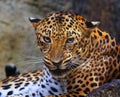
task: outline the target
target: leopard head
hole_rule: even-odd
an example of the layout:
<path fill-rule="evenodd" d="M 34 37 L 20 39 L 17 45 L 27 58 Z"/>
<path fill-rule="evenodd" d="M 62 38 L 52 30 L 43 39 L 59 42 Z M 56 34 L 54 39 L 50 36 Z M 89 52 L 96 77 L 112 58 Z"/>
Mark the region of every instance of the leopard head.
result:
<path fill-rule="evenodd" d="M 44 56 L 44 60 L 45 64 L 53 75 L 54 76 L 59 78 L 64 77 L 69 70 L 72 70 L 70 69 L 79 65 L 79 62 L 77 62 L 77 58 L 78 60 L 80 56 L 81 58 L 82 51 L 83 49 L 81 48 L 85 45 L 81 42 L 83 42 L 84 38 L 88 38 L 90 33 L 96 26 L 99 22 L 90 22 L 81 16 L 77 14 L 68 12 L 56 12 L 58 13 L 54 13 L 47 17 L 41 20 L 37 18 L 30 18 L 30 20 L 34 27 L 37 38 L 38 46 L 42 52 Z"/>

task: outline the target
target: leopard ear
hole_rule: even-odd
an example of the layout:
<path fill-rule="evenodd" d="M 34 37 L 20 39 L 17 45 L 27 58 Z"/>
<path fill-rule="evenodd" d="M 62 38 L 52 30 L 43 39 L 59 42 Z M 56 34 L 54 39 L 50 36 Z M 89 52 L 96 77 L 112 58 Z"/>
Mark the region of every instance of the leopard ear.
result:
<path fill-rule="evenodd" d="M 86 24 L 87 28 L 93 28 L 99 25 L 101 23 L 98 21 L 92 21 L 90 22 L 88 21 L 84 24 Z"/>
<path fill-rule="evenodd" d="M 39 18 L 29 17 L 29 20 L 36 29 L 37 26 L 41 20 Z"/>
<path fill-rule="evenodd" d="M 84 33 L 85 38 L 86 37 L 89 37 L 91 33 L 94 29 L 94 28 L 100 24 L 100 22 L 98 21 L 90 21 L 92 22 L 87 21 L 85 22 L 86 26 L 86 29 Z"/>

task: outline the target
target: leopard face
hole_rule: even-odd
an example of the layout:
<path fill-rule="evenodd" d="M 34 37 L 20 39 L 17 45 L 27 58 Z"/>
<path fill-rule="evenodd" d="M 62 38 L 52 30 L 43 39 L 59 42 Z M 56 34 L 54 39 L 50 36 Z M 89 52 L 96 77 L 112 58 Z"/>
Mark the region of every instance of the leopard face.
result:
<path fill-rule="evenodd" d="M 32 23 L 35 29 L 35 31 L 37 38 L 38 46 L 43 53 L 44 55 L 44 61 L 46 65 L 49 69 L 53 76 L 58 77 L 64 77 L 68 71 L 77 66 L 85 59 L 80 59 L 82 54 L 83 56 L 83 47 L 86 45 L 82 42 L 85 41 L 87 44 L 87 39 L 89 36 L 90 31 L 91 31 L 95 28 L 98 23 L 96 22 L 90 22 L 85 19 L 81 16 L 73 13 L 61 12 L 57 13 L 54 13 L 51 15 L 47 17 L 42 20 L 34 18 L 30 18 L 30 20 Z M 86 39 L 83 40 L 83 37 L 84 38 Z M 82 61 L 77 61 L 80 60 Z"/>

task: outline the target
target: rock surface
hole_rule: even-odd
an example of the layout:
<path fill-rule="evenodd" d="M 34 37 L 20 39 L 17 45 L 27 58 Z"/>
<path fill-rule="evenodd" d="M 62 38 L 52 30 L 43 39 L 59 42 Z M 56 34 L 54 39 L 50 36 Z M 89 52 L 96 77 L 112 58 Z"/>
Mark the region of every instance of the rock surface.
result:
<path fill-rule="evenodd" d="M 120 78 L 119 80 L 117 79 L 115 80 L 112 81 L 112 82 L 104 84 L 104 85 L 90 93 L 87 97 L 120 97 Z"/>

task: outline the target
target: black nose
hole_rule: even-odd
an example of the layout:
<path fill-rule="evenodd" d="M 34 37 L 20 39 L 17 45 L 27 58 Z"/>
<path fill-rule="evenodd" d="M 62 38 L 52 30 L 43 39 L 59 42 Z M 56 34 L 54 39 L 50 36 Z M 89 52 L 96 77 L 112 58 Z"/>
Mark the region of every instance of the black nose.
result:
<path fill-rule="evenodd" d="M 60 62 L 52 62 L 53 64 L 54 65 L 58 67 L 58 66 L 62 64 L 62 61 L 58 61 Z"/>

